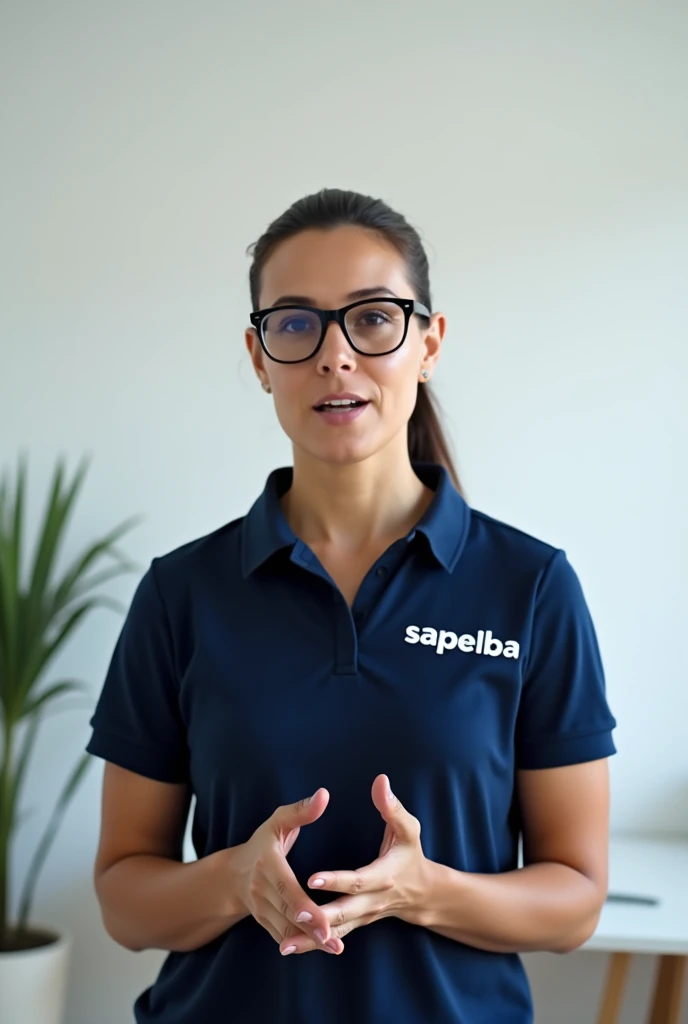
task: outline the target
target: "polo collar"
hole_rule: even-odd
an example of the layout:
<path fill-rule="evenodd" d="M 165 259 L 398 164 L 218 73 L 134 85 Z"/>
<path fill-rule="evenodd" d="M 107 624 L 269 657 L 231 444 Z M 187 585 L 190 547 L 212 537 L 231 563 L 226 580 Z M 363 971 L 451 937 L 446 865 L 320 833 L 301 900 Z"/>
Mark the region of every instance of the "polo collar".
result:
<path fill-rule="evenodd" d="M 272 471 L 267 479 L 265 487 L 244 518 L 242 526 L 242 570 L 244 577 L 248 577 L 277 552 L 288 548 L 293 549 L 293 561 L 308 562 L 308 549 L 290 527 L 280 505 L 280 497 L 292 486 L 293 467 L 281 467 Z M 470 508 L 455 487 L 445 467 L 434 463 L 413 462 L 413 468 L 418 478 L 435 492 L 435 496 L 422 518 L 408 535 L 407 540 L 412 541 L 418 531 L 424 535 L 435 558 L 449 573 L 453 571 L 463 549 L 469 529 Z"/>

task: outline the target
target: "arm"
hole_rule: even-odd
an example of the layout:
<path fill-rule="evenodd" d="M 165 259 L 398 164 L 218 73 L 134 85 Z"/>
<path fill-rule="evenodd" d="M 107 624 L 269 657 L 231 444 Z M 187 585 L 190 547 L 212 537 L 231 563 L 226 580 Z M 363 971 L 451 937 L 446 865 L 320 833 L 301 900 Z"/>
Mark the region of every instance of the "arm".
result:
<path fill-rule="evenodd" d="M 609 792 L 607 760 L 603 759 L 587 763 L 547 769 L 518 771 L 517 782 L 523 818 L 524 868 L 496 875 L 464 873 L 428 860 L 425 887 L 416 910 L 402 916 L 454 940 L 495 952 L 517 952 L 537 950 L 568 952 L 586 942 L 595 929 L 607 891 Z"/>
<path fill-rule="evenodd" d="M 237 878 L 233 868 L 234 847 L 189 863 L 182 863 L 182 843 L 190 802 L 190 794 L 187 785 L 158 782 L 106 761 L 103 784 L 101 833 L 94 875 L 95 885 L 105 929 L 116 942 L 132 951 L 155 948 L 185 952 L 209 942 L 249 914 L 237 896 Z"/>

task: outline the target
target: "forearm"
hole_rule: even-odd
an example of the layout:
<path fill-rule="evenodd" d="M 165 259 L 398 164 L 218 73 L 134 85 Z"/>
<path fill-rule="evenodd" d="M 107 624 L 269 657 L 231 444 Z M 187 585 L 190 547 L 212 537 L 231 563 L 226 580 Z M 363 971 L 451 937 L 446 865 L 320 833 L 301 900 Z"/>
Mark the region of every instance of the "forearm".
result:
<path fill-rule="evenodd" d="M 115 941 L 134 952 L 154 948 L 174 951 L 189 951 L 211 941 L 249 914 L 237 896 L 236 876 L 233 870 L 233 847 L 189 863 L 183 863 L 152 855 L 137 855 L 125 858 L 111 866 L 97 880 L 97 891 L 105 928 Z"/>
<path fill-rule="evenodd" d="M 406 919 L 454 940 L 493 952 L 522 952 L 539 950 L 555 952 L 567 952 L 578 947 L 589 938 L 596 926 L 604 896 L 594 881 L 570 867 L 557 863 L 539 863 L 501 874 L 477 874 L 465 873 L 428 860 L 427 882 L 418 906 Z"/>

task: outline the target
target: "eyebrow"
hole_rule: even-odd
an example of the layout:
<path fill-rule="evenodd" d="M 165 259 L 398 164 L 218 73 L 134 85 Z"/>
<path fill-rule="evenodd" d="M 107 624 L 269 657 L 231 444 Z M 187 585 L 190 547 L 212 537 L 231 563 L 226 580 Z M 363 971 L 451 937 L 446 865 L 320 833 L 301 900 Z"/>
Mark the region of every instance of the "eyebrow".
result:
<path fill-rule="evenodd" d="M 367 288 L 359 289 L 348 294 L 347 299 L 351 302 L 371 296 L 377 296 L 383 294 L 387 294 L 395 297 L 399 297 L 396 293 L 386 286 L 377 286 Z M 311 306 L 317 305 L 311 297 L 300 295 L 284 295 L 273 301 L 272 306 L 292 304 Z"/>

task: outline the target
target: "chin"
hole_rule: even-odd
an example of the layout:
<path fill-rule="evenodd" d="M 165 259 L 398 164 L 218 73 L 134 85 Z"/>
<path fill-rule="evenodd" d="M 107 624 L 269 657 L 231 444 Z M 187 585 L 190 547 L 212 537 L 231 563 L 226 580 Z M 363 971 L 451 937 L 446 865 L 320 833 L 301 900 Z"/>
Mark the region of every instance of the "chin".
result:
<path fill-rule="evenodd" d="M 356 442 L 348 441 L 335 443 L 315 445 L 311 443 L 295 443 L 295 447 L 299 448 L 312 458 L 331 465 L 348 465 L 361 462 L 376 454 L 379 448 L 363 441 Z"/>

